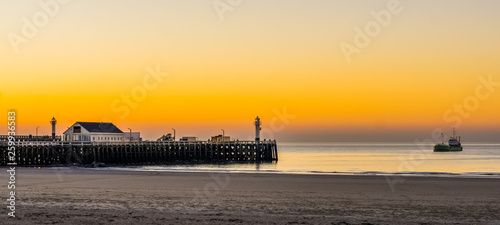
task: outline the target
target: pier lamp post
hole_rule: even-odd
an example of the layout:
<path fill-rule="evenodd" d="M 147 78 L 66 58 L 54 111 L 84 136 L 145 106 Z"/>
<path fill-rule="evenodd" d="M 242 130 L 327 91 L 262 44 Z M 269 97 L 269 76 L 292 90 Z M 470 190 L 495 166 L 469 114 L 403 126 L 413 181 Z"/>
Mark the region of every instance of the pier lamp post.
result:
<path fill-rule="evenodd" d="M 130 128 L 126 128 L 129 129 L 130 133 L 130 142 L 132 142 L 132 130 Z"/>
<path fill-rule="evenodd" d="M 260 119 L 258 116 L 255 119 L 254 125 L 255 125 L 256 134 L 255 137 L 255 141 L 258 142 L 260 141 L 260 134 L 261 126 L 260 128 L 261 124 Z"/>
<path fill-rule="evenodd" d="M 38 137 L 38 130 L 39 126 L 37 126 L 36 129 L 36 137 Z"/>

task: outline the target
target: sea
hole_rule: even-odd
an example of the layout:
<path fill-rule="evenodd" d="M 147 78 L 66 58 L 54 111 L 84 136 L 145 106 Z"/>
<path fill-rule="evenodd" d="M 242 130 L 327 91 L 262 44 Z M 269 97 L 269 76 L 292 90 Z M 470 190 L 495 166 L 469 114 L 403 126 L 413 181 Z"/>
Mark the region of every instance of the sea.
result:
<path fill-rule="evenodd" d="M 297 142 L 278 142 L 278 161 L 262 163 L 212 163 L 208 164 L 198 163 L 191 164 L 181 163 L 165 165 L 126 167 L 108 167 L 99 169 L 114 170 L 157 171 L 182 172 L 201 172 L 216 173 L 220 172 L 237 173 L 312 174 L 347 175 L 386 175 L 425 176 L 447 176 L 500 178 L 500 143 L 471 143 L 463 144 L 463 152 L 432 152 L 433 144 L 409 143 L 349 143 L 327 142 L 314 143 L 308 142 L 301 143 Z"/>

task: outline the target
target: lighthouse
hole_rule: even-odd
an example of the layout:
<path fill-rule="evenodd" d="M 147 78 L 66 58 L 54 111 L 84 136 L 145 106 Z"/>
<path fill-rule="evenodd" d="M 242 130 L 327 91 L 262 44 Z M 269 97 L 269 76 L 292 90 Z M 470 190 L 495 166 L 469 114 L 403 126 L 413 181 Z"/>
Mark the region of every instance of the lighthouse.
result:
<path fill-rule="evenodd" d="M 54 116 L 50 122 L 52 126 L 52 138 L 54 141 L 55 137 L 55 127 L 57 122 L 55 118 L 54 119 Z"/>
<path fill-rule="evenodd" d="M 260 124 L 261 126 L 260 118 L 257 116 L 255 120 L 255 130 L 256 134 L 255 137 L 255 141 L 260 141 L 260 131 L 261 129 Z"/>

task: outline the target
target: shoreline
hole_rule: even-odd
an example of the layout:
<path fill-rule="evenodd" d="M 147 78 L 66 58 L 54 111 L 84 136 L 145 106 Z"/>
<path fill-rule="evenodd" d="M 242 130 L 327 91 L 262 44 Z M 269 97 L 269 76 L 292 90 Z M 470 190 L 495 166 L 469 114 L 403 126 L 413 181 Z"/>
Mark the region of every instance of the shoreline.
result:
<path fill-rule="evenodd" d="M 188 173 L 217 173 L 240 174 L 264 174 L 287 175 L 311 175 L 340 176 L 387 176 L 410 177 L 429 177 L 452 178 L 477 178 L 500 179 L 500 173 L 492 172 L 466 172 L 462 173 L 442 172 L 415 172 L 411 171 L 397 172 L 371 171 L 349 172 L 344 172 L 336 171 L 332 172 L 320 171 L 296 171 L 274 170 L 245 170 L 217 169 L 212 168 L 208 169 L 204 168 L 194 168 L 190 169 L 186 168 L 174 168 L 177 166 L 186 166 L 186 164 L 172 164 L 168 165 L 139 165 L 135 166 L 127 165 L 109 165 L 101 167 L 79 166 L 23 166 L 18 168 L 30 168 L 34 169 L 38 168 L 53 169 L 59 169 L 63 168 L 65 169 L 107 171 L 119 171 L 142 172 Z M 143 167 L 155 167 L 157 166 L 161 167 L 166 166 L 158 169 L 142 168 Z"/>
<path fill-rule="evenodd" d="M 287 224 L 340 224 L 344 222 L 348 224 L 450 224 L 491 224 L 500 223 L 500 180 L 485 178 L 459 178 L 398 176 L 393 180 L 387 181 L 385 176 L 353 175 L 264 174 L 185 172 L 129 171 L 96 170 L 67 168 L 60 169 L 34 168 L 17 167 L 17 211 L 15 219 L 5 218 L 6 224 L 26 224 L 39 223 L 60 224 L 79 223 L 98 224 L 104 223 L 119 224 L 131 224 L 135 223 L 150 224 L 178 223 L 183 224 L 232 224 L 236 223 Z M 2 172 L 0 176 L 0 180 L 6 181 L 8 173 Z M 4 187 L 0 192 L 1 196 L 6 196 L 8 188 Z M 7 216 L 5 208 L 1 216 Z"/>

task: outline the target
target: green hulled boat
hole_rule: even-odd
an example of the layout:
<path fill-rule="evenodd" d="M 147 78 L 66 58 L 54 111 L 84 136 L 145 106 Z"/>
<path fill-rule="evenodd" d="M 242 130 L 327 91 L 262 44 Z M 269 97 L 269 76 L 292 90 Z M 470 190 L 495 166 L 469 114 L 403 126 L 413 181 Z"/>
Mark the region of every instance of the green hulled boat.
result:
<path fill-rule="evenodd" d="M 444 140 L 443 141 L 443 142 L 434 146 L 434 152 L 443 152 L 458 151 L 462 151 L 463 149 L 461 145 L 460 138 L 460 136 L 456 137 L 455 134 L 455 127 L 453 130 L 453 136 L 449 138 L 448 144 L 444 144 Z M 443 140 L 444 138 L 444 134 L 442 133 L 441 133 Z"/>

